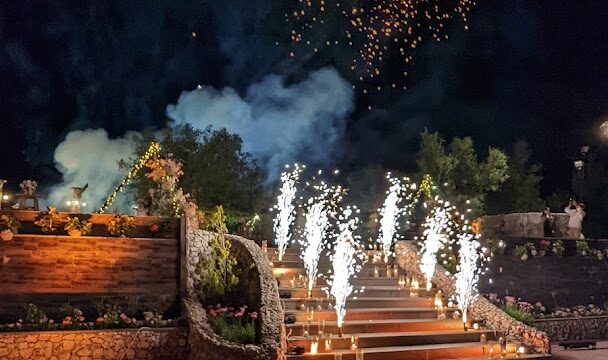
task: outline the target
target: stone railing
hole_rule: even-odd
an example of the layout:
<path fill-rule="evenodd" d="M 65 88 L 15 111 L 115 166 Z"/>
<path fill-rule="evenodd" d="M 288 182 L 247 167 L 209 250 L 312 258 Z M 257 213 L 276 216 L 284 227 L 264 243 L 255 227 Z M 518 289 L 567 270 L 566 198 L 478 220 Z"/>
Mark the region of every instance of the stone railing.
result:
<path fill-rule="evenodd" d="M 528 326 L 506 314 L 483 297 L 479 297 L 471 305 L 469 309 L 472 318 L 476 318 L 483 320 L 497 331 L 504 333 L 508 338 L 522 343 L 533 348 L 538 352 L 546 353 L 550 352 L 549 338 L 547 334 L 532 327 Z M 398 264 L 410 274 L 414 274 L 418 279 L 424 279 L 424 276 L 420 270 L 419 265 L 420 260 L 414 245 L 411 241 L 401 241 L 396 244 L 395 250 Z M 448 297 L 455 294 L 455 278 L 442 267 L 438 265 L 435 271 L 432 282 Z"/>
<path fill-rule="evenodd" d="M 608 316 L 590 316 L 588 317 L 580 317 L 560 318 L 535 320 L 534 325 L 537 328 L 547 333 L 553 341 L 574 340 L 608 340 Z"/>
<path fill-rule="evenodd" d="M 248 305 L 251 311 L 258 311 L 259 317 L 256 323 L 257 345 L 243 345 L 229 342 L 216 335 L 207 322 L 205 311 L 196 298 L 195 293 L 195 285 L 198 278 L 195 272 L 196 265 L 199 261 L 209 255 L 209 242 L 214 234 L 205 231 L 189 229 L 187 238 L 186 255 L 188 267 L 188 282 L 187 291 L 190 297 L 185 303 L 186 312 L 190 325 L 189 341 L 190 345 L 190 359 L 231 360 L 256 359 L 265 360 L 285 359 L 286 338 L 283 320 L 283 312 L 278 292 L 278 287 L 269 263 L 261 249 L 252 241 L 238 236 L 227 235 L 232 244 L 231 251 L 237 261 L 237 267 L 242 270 L 240 274 L 239 288 L 236 292 L 239 298 L 232 301 Z"/>
<path fill-rule="evenodd" d="M 0 333 L 0 359 L 7 360 L 36 360 L 59 359 L 138 359 L 161 360 L 167 359 L 184 360 L 186 356 L 186 335 L 184 330 L 179 328 L 163 328 L 155 329 L 144 328 L 140 329 L 104 330 L 51 331 Z"/>

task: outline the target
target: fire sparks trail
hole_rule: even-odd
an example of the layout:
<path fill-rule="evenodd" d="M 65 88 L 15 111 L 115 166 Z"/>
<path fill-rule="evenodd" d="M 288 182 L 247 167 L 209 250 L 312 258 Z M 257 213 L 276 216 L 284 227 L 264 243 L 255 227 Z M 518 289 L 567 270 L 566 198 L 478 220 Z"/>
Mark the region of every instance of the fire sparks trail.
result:
<path fill-rule="evenodd" d="M 464 23 L 464 28 L 468 30 L 468 14 L 476 4 L 474 0 L 368 0 L 364 1 L 342 0 L 292 0 L 292 11 L 285 17 L 292 23 L 291 40 L 295 43 L 302 44 L 306 50 L 316 53 L 327 47 L 345 44 L 356 49 L 350 67 L 359 80 L 376 80 L 378 92 L 384 84 L 383 77 L 383 64 L 399 62 L 404 66 L 399 70 L 403 76 L 407 76 L 406 66 L 412 62 L 413 51 L 427 38 L 437 43 L 448 39 L 447 29 L 449 22 L 459 17 Z M 396 82 L 392 82 L 391 87 L 397 88 Z"/>
<path fill-rule="evenodd" d="M 450 205 L 441 203 L 435 206 L 432 211 L 430 216 L 427 216 L 424 226 L 424 240 L 421 244 L 421 259 L 420 266 L 421 270 L 425 276 L 426 282 L 426 289 L 430 290 L 432 286 L 432 280 L 437 262 L 437 254 L 442 247 L 447 245 L 450 240 L 450 236 L 453 232 L 451 228 L 452 224 L 450 210 L 444 206 Z"/>
<path fill-rule="evenodd" d="M 380 220 L 379 236 L 377 240 L 381 247 L 386 261 L 392 254 L 392 247 L 399 229 L 399 217 L 405 213 L 410 209 L 409 205 L 405 208 L 399 207 L 404 200 L 411 201 L 412 197 L 412 193 L 407 190 L 414 187 L 409 184 L 409 179 L 405 178 L 401 179 L 392 177 L 388 172 L 387 177 L 391 186 L 387 192 L 387 196 L 380 212 L 381 219 Z"/>
<path fill-rule="evenodd" d="M 282 184 L 280 194 L 277 199 L 277 203 L 274 207 L 278 212 L 274 220 L 274 224 L 273 228 L 275 235 L 275 242 L 279 252 L 279 261 L 282 261 L 286 249 L 291 239 L 291 226 L 295 218 L 295 206 L 294 202 L 297 190 L 296 185 L 300 175 L 305 166 L 301 166 L 295 163 L 292 171 L 286 171 L 281 174 L 281 180 Z M 285 167 L 289 170 L 289 164 Z"/>
<path fill-rule="evenodd" d="M 459 308 L 462 313 L 462 320 L 466 325 L 468 306 L 478 297 L 478 283 L 479 279 L 481 258 L 480 253 L 480 244 L 477 238 L 473 235 L 469 233 L 462 233 L 458 235 L 458 244 L 460 248 L 459 253 L 459 260 L 458 270 L 455 276 L 456 298 Z"/>
<path fill-rule="evenodd" d="M 318 273 L 318 265 L 319 257 L 328 240 L 328 231 L 330 224 L 330 216 L 334 218 L 337 205 L 342 199 L 343 189 L 341 186 L 328 186 L 324 181 L 312 188 L 321 194 L 309 199 L 307 206 L 306 221 L 304 229 L 304 238 L 300 243 L 303 249 L 301 255 L 307 275 L 308 285 L 308 290 L 311 292 L 315 284 Z"/>
<path fill-rule="evenodd" d="M 329 292 L 335 299 L 335 308 L 337 319 L 337 325 L 341 330 L 346 313 L 346 300 L 353 292 L 353 286 L 350 279 L 357 274 L 361 269 L 361 264 L 365 256 L 362 251 L 358 250 L 355 232 L 359 223 L 359 218 L 352 214 L 359 211 L 355 208 L 345 208 L 339 217 L 338 232 L 334 253 L 330 256 L 333 272 L 328 280 Z"/>

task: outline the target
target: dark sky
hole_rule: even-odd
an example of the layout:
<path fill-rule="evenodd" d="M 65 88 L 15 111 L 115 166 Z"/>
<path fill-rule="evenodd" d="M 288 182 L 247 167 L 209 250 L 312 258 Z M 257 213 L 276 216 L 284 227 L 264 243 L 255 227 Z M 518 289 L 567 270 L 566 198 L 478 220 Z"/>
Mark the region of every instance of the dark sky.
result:
<path fill-rule="evenodd" d="M 180 92 L 204 83 L 217 87 L 231 86 L 240 91 L 269 73 L 283 74 L 296 81 L 311 71 L 328 64 L 336 66 L 346 79 L 353 80 L 345 66 L 351 58 L 339 50 L 325 51 L 311 58 L 291 60 L 287 55 L 292 49 L 286 40 L 290 29 L 283 19 L 285 0 L 177 1 L 22 1 L 4 1 L 0 5 L 0 122 L 3 138 L 0 144 L 0 175 L 15 182 L 29 176 L 49 182 L 53 180 L 52 151 L 70 130 L 103 127 L 113 136 L 151 126 L 161 127 L 166 123 L 165 106 L 176 101 Z M 386 167 L 412 170 L 418 132 L 427 127 L 448 137 L 472 135 L 481 153 L 490 145 L 509 149 L 515 139 L 524 138 L 532 145 L 534 160 L 543 163 L 544 193 L 569 186 L 571 159 L 579 146 L 596 140 L 592 134 L 608 111 L 608 1 L 564 1 L 480 0 L 470 16 L 469 31 L 464 31 L 461 24 L 450 25 L 450 40 L 439 45 L 427 44 L 415 51 L 406 91 L 384 92 L 368 97 L 358 96 L 356 113 L 351 115 L 339 162 L 346 168 L 378 163 Z"/>

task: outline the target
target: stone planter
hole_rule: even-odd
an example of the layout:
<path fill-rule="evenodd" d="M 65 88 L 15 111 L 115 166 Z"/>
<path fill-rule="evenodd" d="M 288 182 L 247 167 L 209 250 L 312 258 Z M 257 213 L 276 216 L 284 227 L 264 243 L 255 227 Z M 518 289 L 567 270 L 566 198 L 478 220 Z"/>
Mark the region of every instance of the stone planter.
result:
<path fill-rule="evenodd" d="M 608 316 L 588 316 L 586 317 L 552 318 L 553 319 L 537 319 L 534 323 L 534 327 L 547 333 L 553 342 L 568 340 L 608 340 Z"/>

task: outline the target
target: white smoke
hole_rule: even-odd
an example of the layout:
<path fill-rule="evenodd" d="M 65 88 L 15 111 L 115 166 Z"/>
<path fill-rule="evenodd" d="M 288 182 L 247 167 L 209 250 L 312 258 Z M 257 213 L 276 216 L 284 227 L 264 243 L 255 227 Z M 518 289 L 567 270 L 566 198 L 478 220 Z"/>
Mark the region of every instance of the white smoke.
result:
<path fill-rule="evenodd" d="M 275 179 L 286 162 L 305 161 L 314 165 L 327 165 L 331 161 L 335 145 L 343 136 L 346 126 L 346 117 L 353 109 L 353 91 L 351 85 L 333 69 L 325 68 L 311 73 L 303 82 L 286 86 L 283 78 L 276 75 L 268 75 L 261 81 L 249 87 L 244 98 L 233 89 L 227 88 L 219 90 L 209 87 L 181 93 L 176 105 L 167 105 L 166 114 L 174 121 L 170 126 L 189 124 L 198 129 L 204 129 L 210 126 L 216 129 L 224 127 L 230 132 L 240 135 L 243 140 L 244 150 L 252 154 L 266 170 L 267 180 L 271 181 Z M 89 205 L 82 211 L 91 212 L 96 211 L 127 173 L 119 170 L 117 164 L 119 160 L 133 157 L 134 147 L 133 134 L 127 134 L 124 138 L 110 139 L 106 130 L 89 130 L 70 132 L 65 139 L 56 149 L 54 154 L 56 166 L 63 176 L 62 182 L 51 188 L 47 203 L 64 210 L 66 201 L 71 199 L 71 187 L 79 187 L 89 183 L 89 188 L 82 198 Z M 125 196 L 118 196 L 116 208 L 128 212 Z"/>
<path fill-rule="evenodd" d="M 346 81 L 333 68 L 324 68 L 313 72 L 300 83 L 286 85 L 283 77 L 271 74 L 248 88 L 245 97 L 241 97 L 233 88 L 226 88 L 219 90 L 209 87 L 182 92 L 176 104 L 167 106 L 166 114 L 177 124 L 190 124 L 197 129 L 204 129 L 210 126 L 217 129 L 224 127 L 230 132 L 240 135 L 243 140 L 244 150 L 252 154 L 265 168 L 268 180 L 275 180 L 284 164 L 296 161 L 302 161 L 317 165 L 326 165 L 330 163 L 334 151 L 334 147 L 343 135 L 346 127 L 346 117 L 353 109 L 353 90 L 351 85 Z"/>
<path fill-rule="evenodd" d="M 82 131 L 73 131 L 68 134 L 65 139 L 56 149 L 54 155 L 56 167 L 63 175 L 63 182 L 51 188 L 47 199 L 47 203 L 60 209 L 67 209 L 66 202 L 72 198 L 71 187 L 81 187 L 88 183 L 89 187 L 83 195 L 82 201 L 87 203 L 87 207 L 81 210 L 85 212 L 96 212 L 109 194 L 113 191 L 126 174 L 126 171 L 119 171 L 117 164 L 120 159 L 127 160 L 133 156 L 134 144 L 132 137 L 129 133 L 122 138 L 110 139 L 106 131 L 102 129 L 94 130 L 90 129 Z"/>

